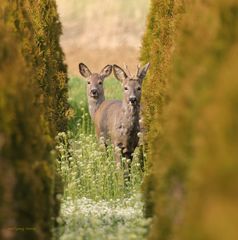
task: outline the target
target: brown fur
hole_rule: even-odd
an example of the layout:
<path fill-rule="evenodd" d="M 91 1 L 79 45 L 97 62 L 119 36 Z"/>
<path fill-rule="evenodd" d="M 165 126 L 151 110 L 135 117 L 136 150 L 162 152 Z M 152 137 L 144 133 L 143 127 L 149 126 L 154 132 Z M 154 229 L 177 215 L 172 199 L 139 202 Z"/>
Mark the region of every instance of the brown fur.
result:
<path fill-rule="evenodd" d="M 120 81 L 121 81 L 124 89 L 124 95 L 122 101 L 116 100 L 107 101 L 103 101 L 95 113 L 94 119 L 96 130 L 97 136 L 103 138 L 106 145 L 108 140 L 116 147 L 120 150 L 118 152 L 116 149 L 115 154 L 116 162 L 119 167 L 120 163 L 120 159 L 121 155 L 127 159 L 128 159 L 124 165 L 127 171 L 124 173 L 128 176 L 130 169 L 130 164 L 132 160 L 132 155 L 139 141 L 138 134 L 140 130 L 140 126 L 139 122 L 141 90 L 142 82 L 144 78 L 149 67 L 149 63 L 142 68 L 138 70 L 137 76 L 133 77 L 128 73 L 127 75 L 125 71 L 116 65 L 113 65 L 113 69 L 115 77 Z"/>

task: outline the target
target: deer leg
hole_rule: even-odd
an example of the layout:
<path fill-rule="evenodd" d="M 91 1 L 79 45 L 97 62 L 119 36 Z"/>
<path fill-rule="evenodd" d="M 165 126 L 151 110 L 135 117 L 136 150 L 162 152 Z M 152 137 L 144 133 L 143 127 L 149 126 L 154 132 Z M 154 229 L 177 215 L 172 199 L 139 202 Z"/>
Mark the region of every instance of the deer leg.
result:
<path fill-rule="evenodd" d="M 131 171 L 132 155 L 131 153 L 127 152 L 126 152 L 122 154 L 125 159 L 125 161 L 123 165 L 124 171 L 124 180 L 129 182 L 130 181 Z"/>
<path fill-rule="evenodd" d="M 139 147 L 139 159 L 140 169 L 143 173 L 144 171 L 145 162 L 144 153 L 144 147 L 145 146 L 141 145 Z"/>
<path fill-rule="evenodd" d="M 114 155 L 117 169 L 120 169 L 121 165 L 121 151 L 122 153 L 121 149 L 121 147 L 120 149 L 117 145 L 115 148 Z"/>
<path fill-rule="evenodd" d="M 108 150 L 108 143 L 102 135 L 101 136 L 99 139 L 99 143 L 101 147 L 101 149 L 103 149 L 105 151 L 107 159 L 109 157 Z"/>

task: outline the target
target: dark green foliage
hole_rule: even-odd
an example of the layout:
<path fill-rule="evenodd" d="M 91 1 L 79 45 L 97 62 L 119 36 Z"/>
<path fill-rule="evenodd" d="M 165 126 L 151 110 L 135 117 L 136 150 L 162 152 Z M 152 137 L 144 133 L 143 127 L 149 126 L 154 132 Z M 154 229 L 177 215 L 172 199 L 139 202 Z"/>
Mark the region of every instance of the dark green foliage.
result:
<path fill-rule="evenodd" d="M 52 235 L 51 230 L 53 223 L 52 219 L 58 215 L 59 205 L 56 199 L 56 190 L 60 191 L 60 181 L 55 174 L 55 157 L 49 154 L 54 145 L 54 138 L 56 133 L 66 129 L 67 95 L 67 86 L 66 67 L 63 63 L 63 54 L 59 45 L 59 39 L 61 28 L 56 10 L 55 1 L 2 1 L 0 15 L 0 145 L 0 167 L 1 171 L 0 180 L 0 239 L 50 239 Z"/>
<path fill-rule="evenodd" d="M 238 197 L 237 193 L 238 173 L 237 161 L 238 157 L 237 145 L 238 141 L 237 115 L 238 89 L 237 81 L 238 77 L 237 67 L 238 45 L 238 2 L 233 0 L 205 1 L 198 0 L 185 2 L 185 14 L 177 15 L 172 14 L 167 26 L 176 24 L 176 31 L 167 34 L 173 38 L 173 51 L 167 67 L 162 68 L 158 71 L 152 70 L 146 82 L 147 86 L 154 83 L 153 76 L 163 76 L 167 73 L 167 81 L 159 82 L 157 87 L 152 89 L 161 93 L 162 98 L 170 101 L 152 101 L 157 107 L 156 113 L 154 112 L 148 121 L 152 124 L 149 132 L 148 141 L 152 140 L 150 147 L 149 161 L 151 166 L 151 173 L 145 182 L 146 195 L 151 195 L 148 206 L 154 205 L 154 209 L 148 208 L 146 213 L 154 213 L 153 223 L 149 239 L 207 239 L 217 239 L 221 240 L 238 238 L 236 227 L 238 209 L 237 205 Z M 165 36 L 160 32 L 151 38 L 147 31 L 148 40 L 144 41 L 142 57 L 144 62 L 172 52 L 163 49 L 160 45 L 147 56 L 143 51 L 152 47 L 149 41 L 156 36 L 160 43 Z M 168 9 L 173 9 L 171 3 L 178 4 L 179 1 L 151 1 L 159 7 L 166 5 Z M 160 28 L 163 17 L 160 12 L 152 9 L 150 19 L 159 19 L 158 24 Z M 161 62 L 156 62 L 154 68 L 160 69 Z M 146 89 L 145 98 L 153 99 Z M 146 100 L 145 105 L 151 102 Z"/>

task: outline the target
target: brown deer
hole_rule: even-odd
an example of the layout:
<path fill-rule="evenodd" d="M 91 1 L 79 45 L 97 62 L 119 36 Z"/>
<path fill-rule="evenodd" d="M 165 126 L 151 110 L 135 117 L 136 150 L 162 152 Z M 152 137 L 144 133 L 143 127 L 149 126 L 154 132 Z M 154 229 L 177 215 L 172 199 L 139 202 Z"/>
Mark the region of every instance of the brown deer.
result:
<path fill-rule="evenodd" d="M 87 95 L 89 110 L 90 115 L 93 121 L 94 121 L 95 112 L 96 112 L 99 107 L 105 100 L 103 84 L 104 79 L 110 75 L 112 71 L 112 65 L 107 65 L 103 68 L 99 74 L 97 73 L 92 73 L 86 65 L 80 62 L 79 67 L 79 71 L 82 76 L 87 79 Z"/>
<path fill-rule="evenodd" d="M 125 179 L 130 180 L 130 167 L 132 160 L 132 155 L 134 151 L 138 144 L 139 139 L 138 134 L 140 130 L 140 126 L 139 122 L 140 116 L 140 108 L 141 92 L 142 82 L 146 74 L 149 67 L 149 63 L 141 68 L 138 67 L 137 75 L 132 76 L 127 68 L 127 73 L 121 68 L 117 65 L 113 65 L 113 71 L 115 76 L 122 84 L 124 90 L 123 99 L 122 101 L 117 100 L 103 101 L 98 108 L 95 113 L 94 119 L 96 130 L 97 136 L 103 138 L 106 145 L 108 138 L 115 147 L 115 157 L 117 166 L 121 166 L 121 156 L 127 160 L 123 164 L 125 171 Z"/>

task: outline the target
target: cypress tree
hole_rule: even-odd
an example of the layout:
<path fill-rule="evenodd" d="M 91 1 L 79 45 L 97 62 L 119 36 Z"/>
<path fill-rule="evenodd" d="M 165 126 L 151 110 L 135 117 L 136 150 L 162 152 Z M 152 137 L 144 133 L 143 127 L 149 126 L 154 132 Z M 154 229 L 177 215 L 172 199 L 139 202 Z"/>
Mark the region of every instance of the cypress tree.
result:
<path fill-rule="evenodd" d="M 153 217 L 149 239 L 222 239 L 237 239 L 237 233 L 235 225 L 237 213 L 237 161 L 238 157 L 237 144 L 238 140 L 237 125 L 238 118 L 236 105 L 238 100 L 237 93 L 238 88 L 237 81 L 238 73 L 236 68 L 238 31 L 238 2 L 233 0 L 205 1 L 197 0 L 184 3 L 183 11 L 178 11 L 178 15 L 173 14 L 167 25 L 175 26 L 173 33 L 173 49 L 168 68 L 164 67 L 158 71 L 161 61 L 154 62 L 154 58 L 172 51 L 164 51 L 160 45 L 145 55 L 146 49 L 152 49 L 151 39 L 156 38 L 159 43 L 165 38 L 162 31 L 155 32 L 151 31 L 152 37 L 147 32 L 144 39 L 142 53 L 142 61 L 151 60 L 155 65 L 147 79 L 146 86 L 152 86 L 154 76 L 158 77 L 167 73 L 167 81 L 159 82 L 160 87 L 152 88 L 156 91 L 165 99 L 160 105 L 160 101 L 151 101 L 158 107 L 148 120 L 151 126 L 148 133 L 149 149 L 149 162 L 151 166 L 150 173 L 144 185 L 146 196 L 151 196 L 147 203 L 149 215 Z M 160 11 L 151 9 L 149 19 L 163 19 L 160 12 L 162 6 L 166 5 L 168 9 L 179 1 L 152 1 L 152 7 L 155 3 Z M 146 89 L 144 97 L 152 98 Z M 145 111 L 145 119 L 148 110 L 151 106 L 146 106 Z M 162 23 L 158 21 L 157 28 L 161 28 Z M 143 104 L 152 104 L 148 100 Z M 148 24 L 148 28 L 152 25 Z"/>
<path fill-rule="evenodd" d="M 0 178 L 0 239 L 50 239 L 52 235 L 51 231 L 54 221 L 51 220 L 58 215 L 59 205 L 56 199 L 56 191 L 55 186 L 59 186 L 58 177 L 55 172 L 55 158 L 50 152 L 54 147 L 54 138 L 57 132 L 67 130 L 67 71 L 66 66 L 63 62 L 64 56 L 59 44 L 59 39 L 61 32 L 61 25 L 58 18 L 55 1 L 34 1 L 30 0 L 16 1 L 9 1 L 5 0 L 1 3 L 0 22 L 0 140 L 0 167 L 2 171 Z"/>

